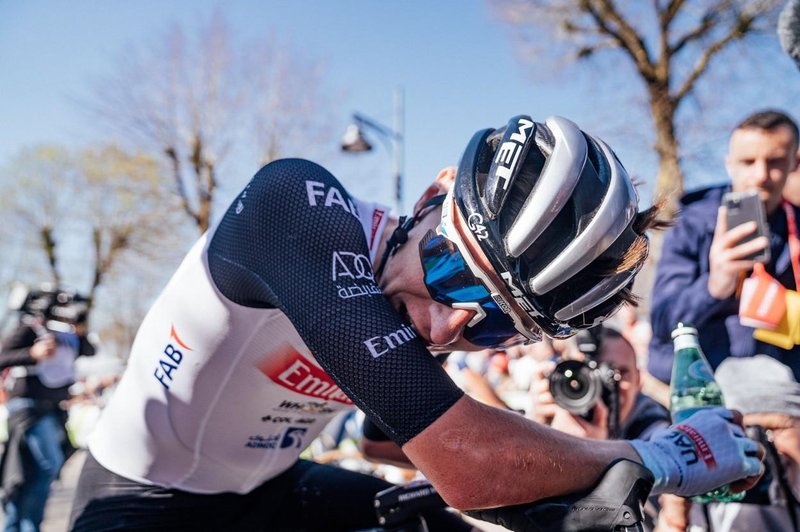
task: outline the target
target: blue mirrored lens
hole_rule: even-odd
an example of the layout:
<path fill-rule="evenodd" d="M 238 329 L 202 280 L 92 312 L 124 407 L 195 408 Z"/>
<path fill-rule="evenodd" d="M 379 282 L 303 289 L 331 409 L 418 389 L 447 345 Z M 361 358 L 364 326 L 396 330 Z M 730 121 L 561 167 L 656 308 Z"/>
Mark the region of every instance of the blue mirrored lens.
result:
<path fill-rule="evenodd" d="M 478 302 L 485 299 L 491 300 L 488 290 L 472 275 L 454 244 L 441 235 L 434 235 L 430 239 L 426 237 L 423 242 L 427 242 L 420 251 L 423 269 L 425 275 L 424 281 L 431 295 L 435 301 L 448 305 L 457 302 Z"/>
<path fill-rule="evenodd" d="M 442 235 L 430 231 L 420 242 L 420 253 L 425 283 L 432 298 L 437 302 L 448 305 L 469 302 L 478 303 L 487 315 L 479 323 L 465 329 L 464 338 L 474 344 L 485 347 L 497 347 L 513 339 L 516 343 L 524 338 L 519 334 L 510 318 L 503 313 L 491 297 L 488 289 L 471 272 L 454 243 Z"/>
<path fill-rule="evenodd" d="M 481 304 L 481 308 L 486 312 L 486 316 L 478 323 L 474 326 L 465 328 L 463 338 L 475 345 L 486 347 L 497 347 L 511 345 L 525 341 L 525 337 L 518 333 L 513 323 L 508 316 L 503 313 L 493 300 L 491 303 Z"/>

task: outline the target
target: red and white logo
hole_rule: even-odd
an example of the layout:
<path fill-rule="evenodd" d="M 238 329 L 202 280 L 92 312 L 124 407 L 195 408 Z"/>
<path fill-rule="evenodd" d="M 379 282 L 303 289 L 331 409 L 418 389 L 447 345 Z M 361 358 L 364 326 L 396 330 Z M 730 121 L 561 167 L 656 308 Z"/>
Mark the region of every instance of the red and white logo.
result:
<path fill-rule="evenodd" d="M 375 239 L 377 235 L 377 232 L 386 213 L 384 210 L 377 209 L 373 212 L 372 221 L 370 238 L 369 245 L 369 249 L 372 250 L 375 243 Z"/>
<path fill-rule="evenodd" d="M 259 370 L 277 384 L 294 392 L 310 397 L 332 401 L 351 406 L 353 403 L 332 380 L 328 374 L 313 364 L 305 357 L 289 345 L 285 344 L 266 356 L 258 366 Z"/>

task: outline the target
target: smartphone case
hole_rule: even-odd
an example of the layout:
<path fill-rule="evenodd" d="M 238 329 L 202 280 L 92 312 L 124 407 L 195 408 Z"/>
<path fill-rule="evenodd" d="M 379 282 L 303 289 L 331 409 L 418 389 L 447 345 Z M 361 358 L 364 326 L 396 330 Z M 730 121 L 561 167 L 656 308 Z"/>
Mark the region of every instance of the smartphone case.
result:
<path fill-rule="evenodd" d="M 747 242 L 760 236 L 769 236 L 769 230 L 763 203 L 760 198 L 758 192 L 729 192 L 724 195 L 723 202 L 727 209 L 727 222 L 729 230 L 736 226 L 749 221 L 755 221 L 757 225 L 756 231 L 744 237 L 739 243 L 740 244 Z M 770 260 L 770 248 L 768 247 L 745 258 L 765 263 Z"/>

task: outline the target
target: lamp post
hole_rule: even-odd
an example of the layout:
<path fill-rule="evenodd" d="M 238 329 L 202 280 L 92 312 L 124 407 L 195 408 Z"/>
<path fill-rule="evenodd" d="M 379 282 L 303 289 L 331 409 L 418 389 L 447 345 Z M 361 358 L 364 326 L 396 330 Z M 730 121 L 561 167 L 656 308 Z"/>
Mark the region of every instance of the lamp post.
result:
<path fill-rule="evenodd" d="M 402 182 L 404 151 L 404 100 L 402 88 L 397 87 L 394 92 L 394 119 L 392 129 L 374 120 L 357 113 L 352 114 L 353 122 L 349 125 L 341 141 L 341 149 L 346 152 L 355 153 L 370 151 L 373 147 L 364 135 L 364 130 L 369 130 L 377 134 L 387 147 L 391 143 L 392 161 L 392 176 L 393 180 L 395 208 L 398 214 L 402 212 L 403 190 Z"/>

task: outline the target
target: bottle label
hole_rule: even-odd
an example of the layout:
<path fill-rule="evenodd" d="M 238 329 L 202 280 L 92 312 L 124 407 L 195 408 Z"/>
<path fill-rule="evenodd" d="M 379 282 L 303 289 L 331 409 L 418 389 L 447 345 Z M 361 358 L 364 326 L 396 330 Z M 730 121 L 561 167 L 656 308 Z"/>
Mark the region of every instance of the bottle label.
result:
<path fill-rule="evenodd" d="M 703 382 L 708 382 L 714 380 L 710 367 L 706 364 L 704 360 L 695 360 L 687 369 L 687 373 L 689 377 L 695 380 Z"/>

